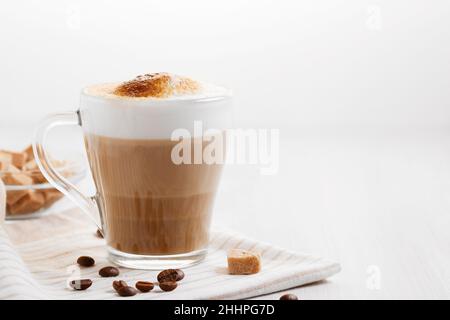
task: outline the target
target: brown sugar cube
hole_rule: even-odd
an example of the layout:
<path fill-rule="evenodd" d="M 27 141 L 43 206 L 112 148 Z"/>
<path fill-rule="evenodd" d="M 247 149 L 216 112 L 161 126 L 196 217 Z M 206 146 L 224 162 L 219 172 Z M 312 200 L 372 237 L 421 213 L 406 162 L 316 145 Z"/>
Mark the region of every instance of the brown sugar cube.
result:
<path fill-rule="evenodd" d="M 26 161 L 27 156 L 26 153 L 20 152 L 18 152 L 6 151 L 5 150 L 0 152 L 0 157 L 7 160 L 9 155 L 10 162 L 15 166 L 18 168 L 22 168 L 24 165 Z"/>
<path fill-rule="evenodd" d="M 4 183 L 7 184 L 5 180 L 11 180 L 10 176 L 14 174 L 21 173 L 21 171 L 10 163 L 0 162 L 1 173 L 1 177 Z"/>
<path fill-rule="evenodd" d="M 46 179 L 38 167 L 36 162 L 34 161 L 36 160 L 31 160 L 27 162 L 22 169 L 24 171 L 28 173 L 30 177 L 32 177 L 34 183 L 38 183 L 36 184 L 42 183 L 46 183 L 47 181 Z"/>
<path fill-rule="evenodd" d="M 7 191 L 7 195 L 6 202 L 9 206 L 13 205 L 23 197 L 29 193 L 31 191 L 27 190 L 13 190 L 11 191 Z"/>
<path fill-rule="evenodd" d="M 26 149 L 21 152 L 25 153 L 27 155 L 26 160 L 29 161 L 34 159 L 34 155 L 32 145 L 29 145 Z"/>
<path fill-rule="evenodd" d="M 28 156 L 24 153 L 13 152 L 12 155 L 12 164 L 18 168 L 20 169 L 25 165 L 27 157 Z"/>
<path fill-rule="evenodd" d="M 59 168 L 63 167 L 68 163 L 64 160 L 52 159 L 51 162 L 52 166 L 56 167 L 54 168 Z"/>
<path fill-rule="evenodd" d="M 15 165 L 9 164 L 7 170 L 10 174 L 15 173 L 21 173 L 21 170 L 14 166 Z"/>
<path fill-rule="evenodd" d="M 20 214 L 30 213 L 36 211 L 41 208 L 42 208 L 45 202 L 44 194 L 33 191 L 31 191 L 23 197 L 13 205 L 8 206 L 9 210 L 9 213 L 13 215 Z"/>
<path fill-rule="evenodd" d="M 38 168 L 38 167 L 34 159 L 27 161 L 23 167 L 22 170 L 25 171 L 30 171 L 37 170 Z"/>
<path fill-rule="evenodd" d="M 52 205 L 54 203 L 61 198 L 62 198 L 63 194 L 59 191 L 56 189 L 47 189 L 43 190 L 38 191 L 43 194 L 45 200 L 44 207 L 48 207 Z"/>
<path fill-rule="evenodd" d="M 259 254 L 257 253 L 241 249 L 230 249 L 227 254 L 228 266 L 228 270 L 230 274 L 236 275 L 253 274 L 258 273 L 261 269 L 261 259 Z"/>
<path fill-rule="evenodd" d="M 11 164 L 8 168 L 8 172 L 3 174 L 3 175 L 2 179 L 6 186 L 7 185 L 29 185 L 33 184 L 33 179 L 28 175 L 24 173 L 21 173 L 19 169 L 12 165 Z"/>
<path fill-rule="evenodd" d="M 33 182 L 37 184 L 45 183 L 49 182 L 47 180 L 39 169 L 33 171 L 29 174 L 33 181 Z"/>
<path fill-rule="evenodd" d="M 5 161 L 4 161 L 0 159 L 0 172 L 3 172 L 8 170 L 10 163 L 11 162 Z"/>
<path fill-rule="evenodd" d="M 27 175 L 22 173 L 6 173 L 2 178 L 3 182 L 7 185 L 29 185 L 33 184 L 33 179 Z"/>
<path fill-rule="evenodd" d="M 0 150 L 0 160 L 11 160 L 12 158 L 11 154 L 9 154 L 11 153 L 5 150 Z"/>
<path fill-rule="evenodd" d="M 12 162 L 12 158 L 11 154 L 7 153 L 8 152 L 2 151 L 0 149 L 0 162 L 4 163 L 6 165 L 11 163 Z"/>

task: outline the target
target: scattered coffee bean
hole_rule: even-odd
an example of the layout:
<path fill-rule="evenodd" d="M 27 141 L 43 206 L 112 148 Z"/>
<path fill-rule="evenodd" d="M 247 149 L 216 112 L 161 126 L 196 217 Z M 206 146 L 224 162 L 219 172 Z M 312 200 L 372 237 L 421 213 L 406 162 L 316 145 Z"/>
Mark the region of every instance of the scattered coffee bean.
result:
<path fill-rule="evenodd" d="M 122 286 L 124 287 L 120 287 L 117 291 L 120 296 L 126 297 L 133 296 L 137 294 L 137 290 L 135 288 L 128 286 Z"/>
<path fill-rule="evenodd" d="M 296 295 L 292 294 L 286 294 L 282 296 L 281 295 L 280 300 L 298 300 L 298 297 Z"/>
<path fill-rule="evenodd" d="M 73 280 L 69 282 L 70 287 L 74 289 L 75 290 L 85 290 L 91 286 L 92 284 L 92 280 L 88 279 L 80 279 L 78 280 Z"/>
<path fill-rule="evenodd" d="M 96 234 L 99 238 L 104 238 L 102 231 L 99 229 L 97 229 Z"/>
<path fill-rule="evenodd" d="M 107 266 L 99 270 L 99 275 L 103 277 L 114 277 L 119 275 L 119 269 L 115 267 L 111 266 Z"/>
<path fill-rule="evenodd" d="M 154 284 L 152 282 L 142 281 L 138 281 L 137 283 L 136 281 L 135 287 L 142 292 L 147 292 L 151 291 L 154 287 Z"/>
<path fill-rule="evenodd" d="M 164 281 L 159 283 L 159 287 L 164 291 L 172 291 L 177 288 L 177 282 L 173 281 Z"/>
<path fill-rule="evenodd" d="M 176 281 L 178 274 L 176 270 L 174 269 L 167 269 L 160 272 L 157 277 L 158 282 L 172 281 Z"/>
<path fill-rule="evenodd" d="M 184 272 L 178 269 L 167 269 L 160 272 L 157 277 L 158 281 L 158 282 L 173 281 L 178 281 L 184 278 Z"/>
<path fill-rule="evenodd" d="M 185 276 L 184 272 L 180 269 L 175 269 L 177 273 L 177 277 L 176 281 L 181 281 Z"/>
<path fill-rule="evenodd" d="M 125 281 L 121 280 L 115 280 L 117 281 L 113 281 L 112 285 L 115 290 L 117 291 L 122 287 L 128 286 L 128 285 Z"/>
<path fill-rule="evenodd" d="M 95 263 L 95 261 L 92 257 L 88 256 L 80 256 L 77 260 L 77 262 L 80 266 L 87 267 L 93 266 Z"/>

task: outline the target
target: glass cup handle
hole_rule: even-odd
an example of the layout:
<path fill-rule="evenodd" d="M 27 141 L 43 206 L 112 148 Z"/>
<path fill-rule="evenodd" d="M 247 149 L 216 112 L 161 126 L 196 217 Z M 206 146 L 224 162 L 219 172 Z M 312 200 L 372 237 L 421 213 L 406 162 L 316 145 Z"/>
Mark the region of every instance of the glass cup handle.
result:
<path fill-rule="evenodd" d="M 81 119 L 79 111 L 60 113 L 49 115 L 40 122 L 35 133 L 33 145 L 33 150 L 36 162 L 43 175 L 54 187 L 60 191 L 83 210 L 94 222 L 101 231 L 100 217 L 95 195 L 91 197 L 85 195 L 79 190 L 69 181 L 56 171 L 52 165 L 48 154 L 46 150 L 46 141 L 47 135 L 51 129 L 60 126 L 81 126 Z"/>

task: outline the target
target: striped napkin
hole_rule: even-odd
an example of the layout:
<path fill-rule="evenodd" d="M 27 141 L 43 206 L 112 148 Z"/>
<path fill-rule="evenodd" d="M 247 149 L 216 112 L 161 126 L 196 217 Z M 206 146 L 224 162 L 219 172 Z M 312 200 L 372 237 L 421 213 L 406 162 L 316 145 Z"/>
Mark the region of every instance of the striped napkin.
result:
<path fill-rule="evenodd" d="M 39 219 L 14 222 L 0 225 L 0 299 L 114 299 L 119 298 L 112 288 L 113 278 L 102 278 L 98 276 L 98 269 L 111 264 L 106 260 L 105 241 L 97 237 L 92 226 L 85 223 L 87 219 L 77 210 L 70 210 L 59 214 L 48 215 Z M 130 299 L 244 299 L 287 289 L 318 281 L 331 276 L 340 270 L 339 264 L 322 258 L 288 251 L 226 231 L 217 231 L 212 234 L 209 253 L 206 259 L 197 265 L 184 269 L 186 276 L 174 292 L 163 292 L 156 288 L 151 292 L 138 294 Z M 240 248 L 257 251 L 262 254 L 262 271 L 255 275 L 240 276 L 228 274 L 226 266 L 226 251 L 231 248 Z M 132 285 L 138 280 L 155 281 L 158 272 L 120 268 L 121 275 L 115 279 L 123 279 Z M 85 291 L 74 291 L 67 286 L 68 281 L 80 278 L 89 278 L 93 280 L 93 285 Z M 81 268 L 75 263 L 79 255 L 89 255 L 95 258 L 96 266 L 88 268 Z"/>

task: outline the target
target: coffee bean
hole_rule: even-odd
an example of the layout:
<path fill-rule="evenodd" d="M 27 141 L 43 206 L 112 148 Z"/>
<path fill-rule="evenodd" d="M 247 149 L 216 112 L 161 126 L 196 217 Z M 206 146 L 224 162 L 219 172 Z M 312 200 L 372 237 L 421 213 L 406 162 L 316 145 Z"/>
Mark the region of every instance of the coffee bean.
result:
<path fill-rule="evenodd" d="M 154 287 L 154 284 L 152 282 L 142 281 L 138 281 L 137 283 L 136 281 L 135 287 L 142 292 L 147 292 L 151 291 Z"/>
<path fill-rule="evenodd" d="M 115 280 L 117 281 L 113 281 L 112 285 L 115 290 L 117 291 L 122 287 L 128 286 L 128 285 L 125 281 L 121 280 Z"/>
<path fill-rule="evenodd" d="M 178 274 L 176 270 L 174 269 L 167 269 L 160 272 L 157 277 L 158 282 L 172 281 L 176 281 Z"/>
<path fill-rule="evenodd" d="M 103 277 L 114 277 L 119 275 L 119 269 L 115 267 L 111 266 L 107 266 L 99 270 L 99 275 Z"/>
<path fill-rule="evenodd" d="M 93 266 L 95 263 L 95 261 L 92 257 L 88 256 L 80 256 L 77 260 L 77 262 L 80 266 L 87 267 Z"/>
<path fill-rule="evenodd" d="M 128 286 L 122 286 L 124 287 L 120 287 L 117 291 L 120 296 L 126 297 L 133 296 L 137 294 L 137 290 L 135 288 Z"/>
<path fill-rule="evenodd" d="M 177 277 L 176 281 L 181 281 L 185 276 L 184 272 L 180 269 L 175 269 L 177 273 Z"/>
<path fill-rule="evenodd" d="M 173 281 L 164 281 L 159 283 L 159 287 L 164 291 L 172 291 L 177 288 L 177 282 Z"/>
<path fill-rule="evenodd" d="M 286 294 L 282 296 L 281 295 L 280 300 L 298 300 L 298 297 L 296 295 L 292 294 Z"/>
<path fill-rule="evenodd" d="M 97 229 L 96 234 L 99 238 L 104 238 L 103 233 L 100 229 Z"/>
<path fill-rule="evenodd" d="M 184 272 L 179 269 L 168 269 L 160 272 L 157 277 L 158 281 L 158 282 L 173 281 L 178 281 L 184 278 Z"/>
<path fill-rule="evenodd" d="M 75 290 L 85 290 L 91 286 L 92 284 L 92 280 L 88 279 L 80 279 L 78 280 L 73 280 L 68 284 Z"/>

